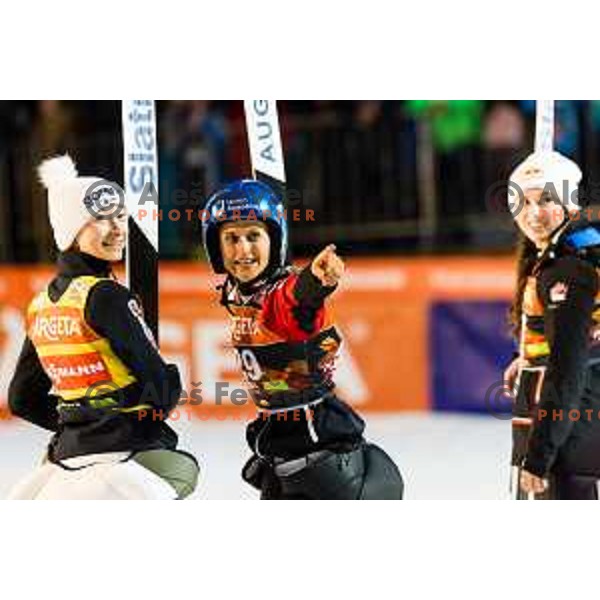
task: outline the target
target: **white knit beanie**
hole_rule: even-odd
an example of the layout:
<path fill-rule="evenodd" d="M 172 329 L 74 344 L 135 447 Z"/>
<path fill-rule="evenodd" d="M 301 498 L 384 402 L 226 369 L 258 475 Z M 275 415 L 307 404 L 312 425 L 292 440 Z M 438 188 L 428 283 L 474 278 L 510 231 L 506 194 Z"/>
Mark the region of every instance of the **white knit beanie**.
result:
<path fill-rule="evenodd" d="M 94 214 L 89 210 L 84 201 L 91 187 L 106 180 L 95 177 L 79 177 L 75 164 L 68 154 L 44 160 L 37 169 L 41 180 L 48 192 L 48 212 L 56 243 L 60 251 L 65 251 L 72 245 L 80 231 L 88 222 L 94 218 Z"/>
<path fill-rule="evenodd" d="M 513 172 L 508 181 L 517 186 L 517 190 L 513 190 L 513 194 L 517 192 L 525 192 L 532 189 L 543 189 L 556 191 L 559 200 L 567 210 L 572 209 L 578 210 L 581 208 L 578 197 L 578 190 L 582 175 L 580 168 L 575 162 L 555 151 L 546 151 L 531 153 Z M 521 203 L 517 202 L 510 208 L 514 211 Z"/>

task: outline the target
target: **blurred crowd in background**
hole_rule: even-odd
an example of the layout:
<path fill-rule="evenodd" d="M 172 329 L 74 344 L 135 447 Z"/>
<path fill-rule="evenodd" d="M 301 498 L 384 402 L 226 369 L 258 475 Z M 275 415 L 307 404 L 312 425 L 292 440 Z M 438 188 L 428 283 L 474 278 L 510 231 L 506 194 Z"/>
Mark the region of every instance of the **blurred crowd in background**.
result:
<path fill-rule="evenodd" d="M 289 190 L 295 190 L 289 207 L 314 210 L 314 221 L 291 222 L 291 242 L 296 254 L 312 253 L 322 243 L 335 242 L 344 254 L 505 252 L 511 248 L 515 234 L 506 208 L 504 183 L 512 168 L 532 150 L 535 115 L 535 101 L 414 101 L 278 101 Z M 123 183 L 120 103 L 116 101 L 0 101 L 0 262 L 48 262 L 55 256 L 46 210 L 45 194 L 34 172 L 42 158 L 68 151 L 76 161 L 81 173 L 101 176 Z M 173 207 L 181 211 L 194 206 L 181 200 L 192 188 L 207 196 L 225 181 L 250 174 L 242 101 L 158 101 L 160 200 L 164 215 Z M 556 101 L 556 148 L 580 163 L 588 182 L 600 181 L 600 101 Z M 197 219 L 163 220 L 160 226 L 161 258 L 185 260 L 199 256 L 199 223 Z"/>

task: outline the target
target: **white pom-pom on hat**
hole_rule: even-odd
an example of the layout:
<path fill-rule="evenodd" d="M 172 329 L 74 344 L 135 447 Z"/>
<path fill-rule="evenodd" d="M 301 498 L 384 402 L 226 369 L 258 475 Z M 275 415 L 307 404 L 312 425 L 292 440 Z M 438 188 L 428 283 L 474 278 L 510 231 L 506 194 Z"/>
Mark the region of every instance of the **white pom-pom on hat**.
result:
<path fill-rule="evenodd" d="M 49 217 L 56 243 L 60 251 L 64 251 L 70 248 L 82 229 L 94 216 L 84 204 L 84 200 L 91 186 L 98 182 L 104 180 L 94 177 L 80 177 L 75 164 L 69 154 L 46 159 L 38 166 L 38 172 L 41 180 L 48 191 L 48 209 Z"/>
<path fill-rule="evenodd" d="M 79 176 L 75 164 L 69 155 L 65 155 L 54 157 L 43 161 L 38 168 L 40 179 L 44 186 L 48 189 L 59 187 L 70 181 L 74 180 Z"/>

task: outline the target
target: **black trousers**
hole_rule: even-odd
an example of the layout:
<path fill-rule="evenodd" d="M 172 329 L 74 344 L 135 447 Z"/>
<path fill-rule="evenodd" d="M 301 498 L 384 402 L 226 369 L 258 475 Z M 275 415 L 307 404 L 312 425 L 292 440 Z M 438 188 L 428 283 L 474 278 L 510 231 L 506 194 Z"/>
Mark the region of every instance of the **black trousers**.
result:
<path fill-rule="evenodd" d="M 597 484 L 600 479 L 600 422 L 594 414 L 594 419 L 575 423 L 569 438 L 560 452 L 552 472 L 556 499 L 565 499 L 598 500 Z"/>
<path fill-rule="evenodd" d="M 582 476 L 566 473 L 560 473 L 553 476 L 553 480 L 551 485 L 553 488 L 553 499 L 562 500 L 598 500 L 598 479 L 594 477 Z"/>
<path fill-rule="evenodd" d="M 294 499 L 317 500 L 401 500 L 404 492 L 404 484 L 401 473 L 391 458 L 378 446 L 363 441 L 355 447 L 346 451 L 337 451 L 323 450 L 298 459 L 277 464 L 272 464 L 254 455 L 243 468 L 242 476 L 245 481 L 261 491 L 261 500 L 289 500 Z"/>

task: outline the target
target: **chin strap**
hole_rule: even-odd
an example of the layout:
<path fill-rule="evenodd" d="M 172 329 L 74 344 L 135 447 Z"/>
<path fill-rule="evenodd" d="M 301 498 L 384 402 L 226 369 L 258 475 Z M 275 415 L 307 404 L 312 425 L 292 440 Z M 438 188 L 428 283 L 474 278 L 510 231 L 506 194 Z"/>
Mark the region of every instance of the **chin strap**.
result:
<path fill-rule="evenodd" d="M 555 250 L 560 239 L 568 228 L 571 222 L 563 206 L 565 213 L 565 219 L 550 235 L 550 241 L 544 250 L 539 252 L 537 264 L 533 271 L 533 275 L 537 272 L 539 267 L 547 258 L 551 259 L 555 257 Z"/>
<path fill-rule="evenodd" d="M 216 290 L 220 293 L 219 304 L 225 307 L 228 312 L 233 315 L 233 313 L 229 307 L 229 304 L 227 300 L 228 293 L 232 286 L 234 286 L 236 283 L 235 279 L 228 273 L 224 281 L 216 286 Z"/>

